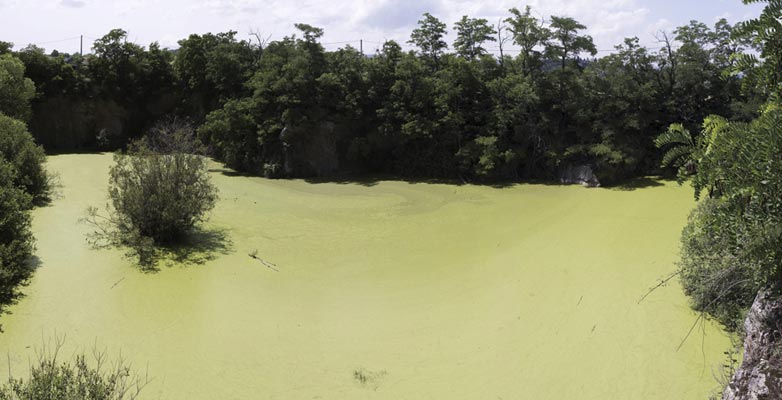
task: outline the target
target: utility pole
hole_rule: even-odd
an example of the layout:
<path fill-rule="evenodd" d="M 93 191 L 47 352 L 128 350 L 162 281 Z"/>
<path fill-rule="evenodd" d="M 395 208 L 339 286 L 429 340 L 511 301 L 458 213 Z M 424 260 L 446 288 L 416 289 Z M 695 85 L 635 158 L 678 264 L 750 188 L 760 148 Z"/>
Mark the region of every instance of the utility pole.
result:
<path fill-rule="evenodd" d="M 83 56 L 83 35 L 80 35 L 80 56 L 84 57 Z"/>
<path fill-rule="evenodd" d="M 363 39 L 360 39 L 360 51 L 363 57 L 364 54 L 363 47 Z"/>

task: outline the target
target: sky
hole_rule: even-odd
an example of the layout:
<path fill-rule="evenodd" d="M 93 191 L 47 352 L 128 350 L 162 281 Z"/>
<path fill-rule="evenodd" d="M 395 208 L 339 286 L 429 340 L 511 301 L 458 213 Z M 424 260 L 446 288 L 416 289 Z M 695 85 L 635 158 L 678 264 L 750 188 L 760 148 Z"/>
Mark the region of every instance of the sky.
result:
<path fill-rule="evenodd" d="M 659 46 L 655 35 L 662 31 L 669 32 L 693 19 L 712 25 L 722 17 L 733 23 L 759 15 L 762 5 L 743 5 L 741 0 L 528 0 L 524 1 L 412 0 L 114 0 L 0 0 L 0 40 L 14 43 L 17 50 L 31 43 L 50 51 L 55 49 L 70 53 L 79 51 L 79 36 L 84 35 L 84 52 L 88 52 L 93 40 L 118 27 L 129 32 L 129 40 L 145 46 L 155 41 L 168 48 L 178 48 L 177 41 L 193 33 L 236 31 L 239 39 L 251 39 L 250 31 L 277 40 L 295 33 L 294 23 L 303 22 L 326 30 L 322 42 L 329 51 L 349 44 L 357 49 L 362 38 L 365 53 L 373 53 L 385 40 L 394 39 L 407 48 L 412 48 L 406 41 L 423 13 L 429 12 L 449 25 L 449 44 L 454 38 L 450 28 L 462 15 L 485 18 L 493 24 L 508 16 L 507 10 L 513 7 L 522 9 L 529 4 L 540 18 L 547 19 L 552 15 L 572 17 L 588 27 L 586 33 L 591 35 L 601 53 L 608 53 L 626 37 L 638 36 L 642 44 L 651 47 Z M 498 51 L 495 44 L 488 44 L 489 51 Z"/>

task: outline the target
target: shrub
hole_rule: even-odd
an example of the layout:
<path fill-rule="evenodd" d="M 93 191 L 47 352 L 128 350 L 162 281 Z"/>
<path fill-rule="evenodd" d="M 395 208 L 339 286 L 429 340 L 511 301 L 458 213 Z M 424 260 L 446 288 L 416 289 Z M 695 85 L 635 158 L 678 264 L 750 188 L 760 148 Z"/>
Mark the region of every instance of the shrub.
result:
<path fill-rule="evenodd" d="M 90 209 L 87 221 L 98 228 L 92 242 L 98 244 L 129 246 L 143 264 L 151 264 L 156 246 L 176 245 L 192 232 L 197 224 L 205 220 L 207 214 L 214 206 L 217 199 L 217 189 L 211 182 L 208 174 L 207 161 L 203 156 L 189 152 L 199 148 L 190 125 L 175 122 L 156 126 L 147 137 L 133 144 L 126 153 L 118 153 L 114 156 L 115 164 L 110 170 L 108 217 L 100 216 L 95 208 Z"/>
<path fill-rule="evenodd" d="M 681 279 L 686 292 L 692 297 L 695 308 L 710 314 L 734 330 L 740 330 L 743 315 L 760 289 L 782 290 L 782 158 L 782 107 L 772 104 L 752 123 L 729 122 L 722 119 L 711 118 L 706 131 L 711 134 L 700 144 L 697 173 L 692 180 L 697 196 L 706 191 L 708 195 L 692 214 L 682 237 Z"/>
<path fill-rule="evenodd" d="M 31 222 L 29 211 L 30 207 L 30 196 L 14 184 L 14 168 L 0 157 L 0 305 L 5 304 L 13 300 L 17 294 L 16 287 L 30 276 L 31 270 L 26 264 L 34 249 L 34 240 L 30 230 Z"/>
<path fill-rule="evenodd" d="M 108 365 L 104 353 L 94 352 L 94 358 L 89 364 L 85 355 L 76 355 L 71 362 L 60 362 L 57 357 L 61 342 L 58 346 L 54 353 L 39 355 L 37 362 L 31 365 L 29 369 L 29 376 L 26 380 L 9 377 L 9 381 L 0 388 L 0 400 L 131 400 L 137 398 L 145 385 L 149 382 L 148 378 L 135 377 L 128 366 L 121 361 Z"/>
<path fill-rule="evenodd" d="M 41 147 L 36 145 L 32 136 L 27 130 L 26 125 L 22 122 L 4 115 L 0 113 L 0 156 L 10 163 L 14 170 L 13 182 L 24 188 L 26 192 L 32 196 L 35 203 L 39 204 L 48 200 L 51 185 L 44 167 L 46 160 L 45 152 Z"/>
<path fill-rule="evenodd" d="M 730 330 L 736 331 L 741 328 L 746 311 L 750 306 L 760 286 L 758 266 L 751 258 L 743 257 L 736 253 L 746 237 L 736 229 L 735 210 L 731 210 L 731 205 L 719 200 L 706 199 L 693 211 L 682 235 L 681 281 L 685 292 L 691 299 L 694 309 L 708 313 L 722 323 Z"/>

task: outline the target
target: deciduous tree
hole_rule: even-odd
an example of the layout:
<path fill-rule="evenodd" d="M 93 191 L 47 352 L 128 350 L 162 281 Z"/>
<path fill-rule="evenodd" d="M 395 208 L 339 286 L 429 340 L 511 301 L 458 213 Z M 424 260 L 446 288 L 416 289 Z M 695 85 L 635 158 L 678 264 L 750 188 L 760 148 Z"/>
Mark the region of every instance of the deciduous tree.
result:
<path fill-rule="evenodd" d="M 473 60 L 487 53 L 487 50 L 481 46 L 488 41 L 496 41 L 494 35 L 498 34 L 493 27 L 489 25 L 487 19 L 469 18 L 463 15 L 462 19 L 454 24 L 457 35 L 454 45 L 457 54 L 468 60 Z"/>
<path fill-rule="evenodd" d="M 434 68 L 438 68 L 441 56 L 448 47 L 447 43 L 442 39 L 447 32 L 445 23 L 428 13 L 424 13 L 422 19 L 418 21 L 418 27 L 414 29 L 408 42 L 417 46 L 420 50 L 423 56 L 432 62 Z"/>

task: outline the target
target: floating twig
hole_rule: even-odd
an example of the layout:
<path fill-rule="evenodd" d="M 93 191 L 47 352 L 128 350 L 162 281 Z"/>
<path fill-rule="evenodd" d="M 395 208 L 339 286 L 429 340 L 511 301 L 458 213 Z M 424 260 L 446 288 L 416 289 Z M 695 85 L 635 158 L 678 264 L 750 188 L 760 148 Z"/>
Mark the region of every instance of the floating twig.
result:
<path fill-rule="evenodd" d="M 278 266 L 261 258 L 257 256 L 257 250 L 256 250 L 249 254 L 248 254 L 250 257 L 258 261 L 268 268 L 274 270 L 275 272 L 279 272 Z"/>
<path fill-rule="evenodd" d="M 112 285 L 110 289 L 113 289 L 126 278 L 124 277 L 123 277 L 117 281 Z"/>
<path fill-rule="evenodd" d="M 655 291 L 661 287 L 662 287 L 668 284 L 674 277 L 678 276 L 681 272 L 681 270 L 678 270 L 666 278 L 661 280 L 660 281 L 657 285 L 648 290 L 649 291 L 638 300 L 637 304 L 640 304 L 642 302 L 650 295 Z"/>

